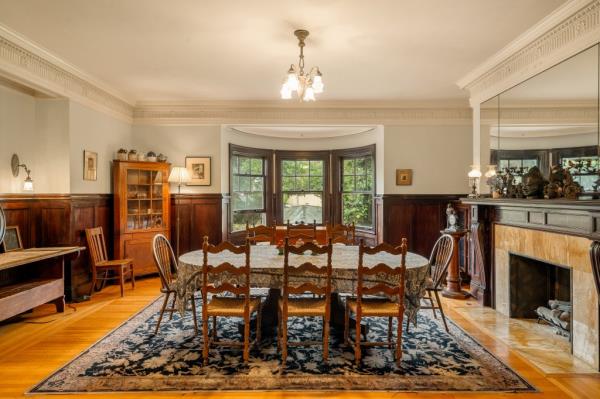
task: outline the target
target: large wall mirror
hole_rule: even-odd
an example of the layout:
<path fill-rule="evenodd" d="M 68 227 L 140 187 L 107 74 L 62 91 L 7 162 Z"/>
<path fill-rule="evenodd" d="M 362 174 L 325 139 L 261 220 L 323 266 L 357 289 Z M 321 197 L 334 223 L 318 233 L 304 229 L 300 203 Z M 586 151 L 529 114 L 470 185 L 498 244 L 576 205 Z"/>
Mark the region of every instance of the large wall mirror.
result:
<path fill-rule="evenodd" d="M 596 45 L 580 53 L 481 104 L 481 125 L 482 147 L 486 141 L 490 152 L 490 164 L 497 166 L 498 174 L 502 175 L 510 172 L 514 178 L 514 183 L 520 183 L 523 176 L 536 165 L 547 179 L 553 165 L 560 165 L 571 173 L 573 179 L 582 186 L 583 194 L 598 191 L 596 185 L 600 165 L 598 160 L 599 132 L 599 46 Z"/>

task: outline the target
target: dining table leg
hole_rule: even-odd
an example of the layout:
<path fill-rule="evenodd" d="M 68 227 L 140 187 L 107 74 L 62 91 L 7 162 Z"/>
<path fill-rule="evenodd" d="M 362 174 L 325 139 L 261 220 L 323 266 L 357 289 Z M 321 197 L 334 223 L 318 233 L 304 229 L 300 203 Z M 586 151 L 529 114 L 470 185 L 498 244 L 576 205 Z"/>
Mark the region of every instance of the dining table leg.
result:
<path fill-rule="evenodd" d="M 345 310 L 345 306 L 338 292 L 332 292 L 331 295 L 331 316 L 330 325 L 332 329 L 332 335 L 339 337 L 343 337 L 344 333 L 345 324 L 344 320 Z M 361 332 L 365 337 L 368 332 L 368 325 L 365 321 L 361 321 Z M 356 324 L 355 320 L 351 315 L 350 320 L 350 329 L 354 329 Z"/>

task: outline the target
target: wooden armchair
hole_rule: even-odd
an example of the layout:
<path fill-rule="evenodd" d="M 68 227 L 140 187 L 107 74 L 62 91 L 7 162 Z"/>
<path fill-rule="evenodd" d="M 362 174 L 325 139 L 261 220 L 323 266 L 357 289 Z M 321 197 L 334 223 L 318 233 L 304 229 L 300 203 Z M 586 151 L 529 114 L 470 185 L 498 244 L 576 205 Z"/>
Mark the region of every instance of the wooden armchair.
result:
<path fill-rule="evenodd" d="M 261 298 L 250 298 L 250 245 L 247 241 L 245 245 L 236 246 L 228 242 L 223 242 L 215 246 L 208 243 L 208 237 L 205 235 L 203 245 L 203 281 L 202 288 L 203 306 L 202 310 L 203 328 L 203 338 L 204 342 L 203 353 L 204 364 L 208 363 L 209 349 L 211 345 L 243 347 L 243 362 L 249 361 L 250 331 L 250 315 L 256 312 L 256 339 L 251 343 L 259 345 L 261 337 Z M 244 321 L 244 327 L 243 342 L 235 341 L 217 341 L 217 317 L 242 317 Z M 217 254 L 228 250 L 234 254 L 245 254 L 244 266 L 236 266 L 228 262 L 217 265 L 210 265 L 208 261 L 208 254 Z M 242 276 L 243 284 L 234 284 L 226 281 L 227 276 Z M 218 294 L 226 292 L 236 295 L 235 297 L 228 297 L 213 295 L 209 301 L 208 294 Z M 211 316 L 213 321 L 212 333 L 209 338 L 208 320 Z M 212 277 L 217 281 L 224 281 L 218 284 L 209 283 Z M 219 274 L 223 274 L 226 278 L 218 278 Z"/>
<path fill-rule="evenodd" d="M 332 240 L 332 244 L 341 243 L 347 245 L 356 245 L 355 223 L 345 225 L 343 224 L 337 224 L 333 225 L 327 224 L 327 238 Z"/>
<path fill-rule="evenodd" d="M 387 346 L 391 349 L 394 345 L 392 338 L 392 326 L 393 318 L 397 318 L 396 360 L 399 366 L 402 356 L 402 334 L 404 309 L 404 300 L 406 265 L 407 240 L 403 237 L 401 246 L 395 247 L 385 243 L 372 247 L 365 246 L 362 239 L 359 248 L 358 280 L 357 287 L 357 296 L 353 298 L 348 298 L 346 302 L 345 323 L 344 342 L 354 346 L 356 366 L 360 365 L 361 355 L 361 346 Z M 387 342 L 370 342 L 361 340 L 361 317 L 388 317 L 388 336 Z M 392 255 L 400 255 L 400 266 L 393 267 L 384 263 L 379 263 L 371 267 L 364 266 L 364 255 L 375 255 L 382 252 L 386 252 Z M 393 280 L 392 276 L 396 278 L 397 283 L 393 285 L 381 282 L 369 286 L 365 286 L 365 276 L 373 276 L 376 275 L 387 275 L 386 281 Z M 349 337 L 349 322 L 351 313 L 355 314 L 356 328 L 355 340 L 351 341 Z M 382 295 L 387 297 L 364 297 L 368 295 Z"/>
<path fill-rule="evenodd" d="M 251 227 L 246 223 L 246 238 L 251 244 L 255 245 L 259 243 L 275 244 L 276 225 L 268 226 L 260 225 Z"/>
<path fill-rule="evenodd" d="M 116 260 L 108 260 L 108 256 L 102 227 L 93 227 L 85 230 L 92 266 L 92 282 L 90 290 L 90 297 L 96 286 L 98 280 L 102 281 L 100 289 L 104 288 L 106 280 L 119 280 L 121 296 L 124 296 L 124 285 L 125 277 L 128 275 L 131 281 L 132 290 L 135 288 L 135 281 L 133 264 L 133 260 L 129 258 Z M 116 273 L 111 277 L 110 272 Z M 101 278 L 98 274 L 102 273 Z"/>
<path fill-rule="evenodd" d="M 296 224 L 290 224 L 289 219 L 286 224 L 287 229 L 286 232 L 286 238 L 289 238 L 292 243 L 294 243 L 298 240 L 301 239 L 306 242 L 311 242 L 317 238 L 316 229 L 316 220 L 311 224 L 300 223 Z"/>
<path fill-rule="evenodd" d="M 285 241 L 283 291 L 278 307 L 279 324 L 278 333 L 278 346 L 282 351 L 282 364 L 285 368 L 287 357 L 287 346 L 298 346 L 323 345 L 323 360 L 328 361 L 329 346 L 329 329 L 331 292 L 332 258 L 332 245 L 330 240 L 328 245 L 322 247 L 312 243 L 306 243 L 299 247 L 291 246 L 287 237 Z M 322 341 L 312 341 L 288 342 L 288 335 L 287 324 L 289 316 L 296 317 L 302 317 L 315 316 L 323 318 L 323 332 Z M 320 267 L 310 262 L 306 262 L 296 266 L 291 266 L 289 260 L 289 254 L 302 254 L 309 250 L 316 254 L 327 254 L 326 265 Z M 308 281 L 304 281 L 295 286 L 290 283 L 290 275 L 301 281 L 303 277 L 315 279 L 323 284 Z M 300 295 L 306 293 L 311 293 L 319 297 L 290 297 L 290 295 Z"/>
<path fill-rule="evenodd" d="M 172 319 L 173 312 L 178 311 L 175 307 L 176 294 L 175 279 L 173 275 L 173 271 L 177 272 L 178 264 L 169 241 L 163 234 L 156 234 L 153 239 L 153 253 L 154 259 L 161 281 L 161 287 L 160 292 L 165 295 L 164 300 L 157 323 L 154 334 L 157 334 L 165 311 L 170 312 L 169 320 Z M 198 334 L 197 315 L 194 293 L 192 293 L 190 300 L 194 323 L 194 330 L 196 336 Z M 173 298 L 171 307 L 167 309 L 167 306 L 171 295 Z"/>
<path fill-rule="evenodd" d="M 430 306 L 423 306 L 419 309 L 431 309 L 436 319 L 436 309 L 440 311 L 444 326 L 447 332 L 449 331 L 440 299 L 438 291 L 442 290 L 442 284 L 445 279 L 449 264 L 452 258 L 454 246 L 454 241 L 451 235 L 447 234 L 443 234 L 436 242 L 429 259 L 430 267 L 430 275 L 427 282 L 427 297 L 421 298 L 430 302 Z M 408 332 L 408 323 L 407 330 Z"/>

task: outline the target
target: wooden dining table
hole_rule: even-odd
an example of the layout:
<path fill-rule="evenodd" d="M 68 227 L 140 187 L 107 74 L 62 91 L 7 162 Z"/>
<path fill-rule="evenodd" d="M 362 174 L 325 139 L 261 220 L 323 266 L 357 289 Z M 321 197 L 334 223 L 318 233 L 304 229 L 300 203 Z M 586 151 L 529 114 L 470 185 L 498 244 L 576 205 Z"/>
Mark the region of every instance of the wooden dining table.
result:
<path fill-rule="evenodd" d="M 337 294 L 355 294 L 358 275 L 358 246 L 334 244 L 332 254 L 332 288 L 336 295 L 332 295 L 332 325 L 336 325 L 336 320 L 343 322 L 343 307 Z M 271 289 L 270 296 L 277 295 L 282 285 L 283 273 L 283 258 L 275 245 L 256 245 L 251 247 L 250 256 L 251 275 L 250 280 L 251 287 Z M 425 292 L 426 282 L 429 272 L 429 262 L 427 258 L 408 251 L 406 258 L 405 303 L 405 314 L 408 320 L 415 323 L 417 312 L 420 306 L 420 299 Z M 176 306 L 183 315 L 188 298 L 202 287 L 203 253 L 201 249 L 180 255 L 176 283 Z M 216 265 L 226 262 L 236 265 L 244 265 L 244 254 L 237 255 L 227 251 L 219 254 L 208 254 L 208 264 Z M 386 253 L 364 256 L 364 266 L 372 266 L 382 262 L 392 266 L 400 265 L 400 256 Z M 323 266 L 326 260 L 324 255 L 315 256 L 310 253 L 302 255 L 289 255 L 289 264 L 298 265 L 308 261 Z M 381 282 L 394 283 L 388 275 L 374 275 L 366 277 L 367 284 Z M 269 317 L 266 306 L 263 313 L 263 322 L 267 325 Z M 290 279 L 306 280 L 311 277 L 290 275 Z M 235 283 L 238 276 L 226 276 L 228 282 Z M 221 281 L 209 281 L 215 285 Z M 273 308 L 274 313 L 271 317 L 276 317 L 276 312 Z"/>

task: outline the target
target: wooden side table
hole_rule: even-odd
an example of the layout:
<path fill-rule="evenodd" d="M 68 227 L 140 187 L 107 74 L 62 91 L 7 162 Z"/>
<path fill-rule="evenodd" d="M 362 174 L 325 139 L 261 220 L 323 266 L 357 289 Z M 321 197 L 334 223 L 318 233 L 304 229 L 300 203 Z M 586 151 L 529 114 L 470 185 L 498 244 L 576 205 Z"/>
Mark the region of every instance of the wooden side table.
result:
<path fill-rule="evenodd" d="M 448 269 L 446 280 L 446 285 L 441 294 L 445 297 L 455 299 L 467 299 L 470 295 L 469 293 L 461 289 L 461 280 L 459 266 L 459 242 L 462 237 L 466 235 L 467 230 L 450 231 L 441 231 L 442 234 L 447 234 L 451 235 L 454 241 L 454 245 L 452 257 Z"/>

